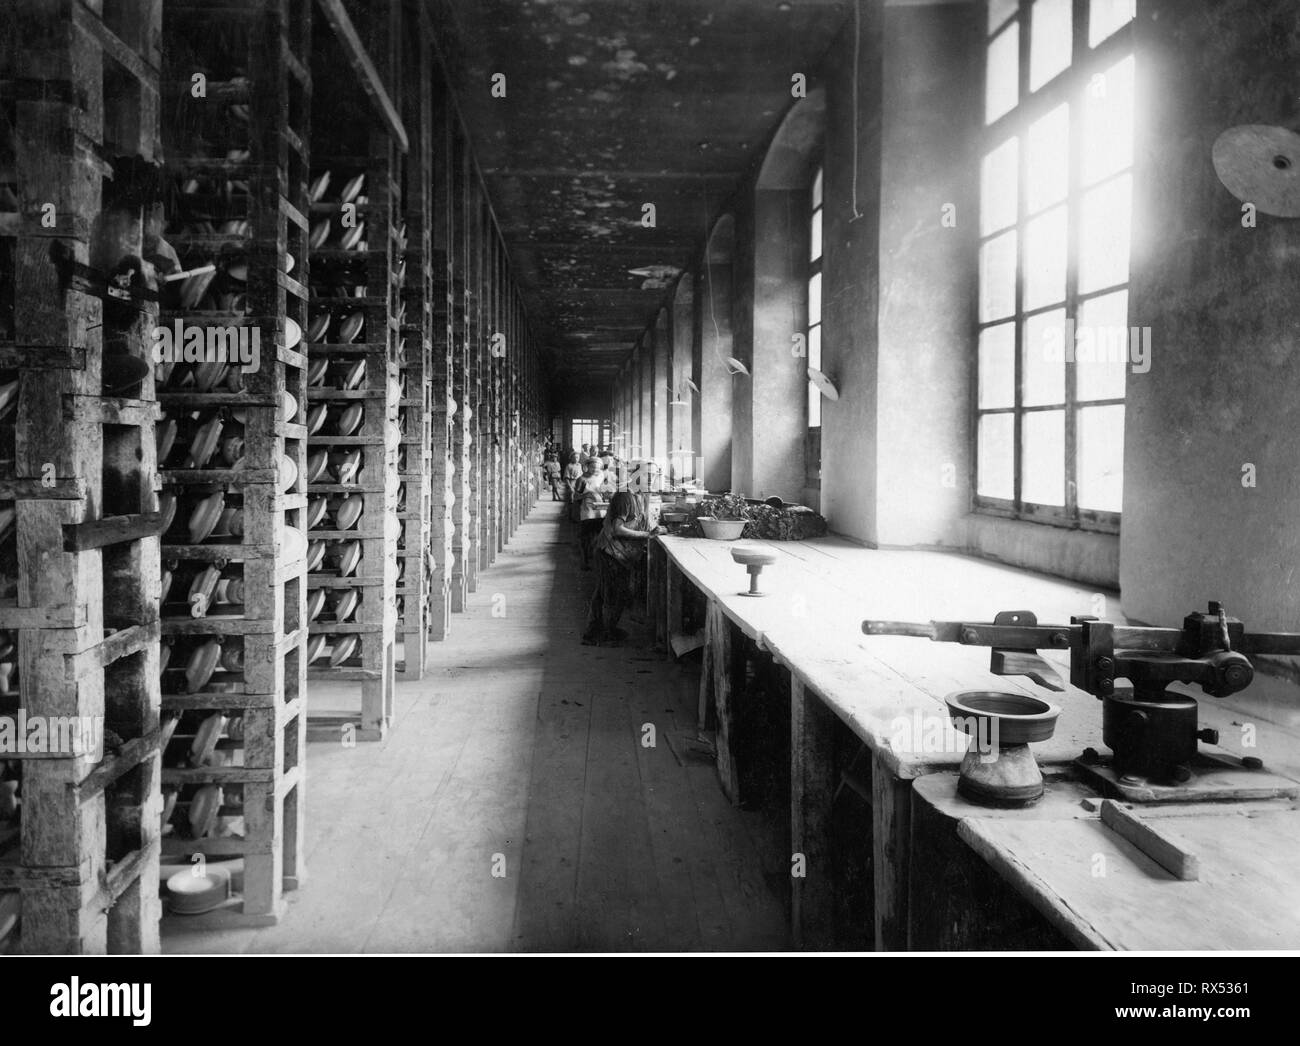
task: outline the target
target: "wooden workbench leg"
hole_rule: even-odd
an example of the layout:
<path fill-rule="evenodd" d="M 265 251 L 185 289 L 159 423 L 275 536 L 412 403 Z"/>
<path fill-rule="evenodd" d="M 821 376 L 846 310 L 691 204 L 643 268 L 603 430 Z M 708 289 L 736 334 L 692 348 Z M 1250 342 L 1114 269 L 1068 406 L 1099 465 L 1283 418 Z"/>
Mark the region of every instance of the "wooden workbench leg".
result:
<path fill-rule="evenodd" d="M 682 613 L 683 603 L 682 574 L 672 559 L 665 554 L 665 632 L 666 656 L 673 658 L 672 640 L 682 632 Z"/>
<path fill-rule="evenodd" d="M 716 601 L 710 601 L 706 630 L 706 649 L 716 721 L 716 761 L 719 778 L 724 793 L 734 805 L 741 802 L 738 770 L 735 749 L 738 698 L 743 687 L 743 663 L 736 672 L 740 648 L 738 631 Z"/>
<path fill-rule="evenodd" d="M 907 947 L 908 914 L 907 910 L 910 861 L 911 781 L 901 779 L 873 752 L 872 761 L 872 802 L 875 945 L 877 951 L 904 951 Z"/>
<path fill-rule="evenodd" d="M 831 816 L 835 788 L 833 742 L 836 717 L 816 695 L 808 691 L 796 676 L 791 679 L 791 818 L 792 860 L 792 929 L 795 948 L 814 950 L 832 949 L 835 945 L 835 896 L 832 860 Z"/>

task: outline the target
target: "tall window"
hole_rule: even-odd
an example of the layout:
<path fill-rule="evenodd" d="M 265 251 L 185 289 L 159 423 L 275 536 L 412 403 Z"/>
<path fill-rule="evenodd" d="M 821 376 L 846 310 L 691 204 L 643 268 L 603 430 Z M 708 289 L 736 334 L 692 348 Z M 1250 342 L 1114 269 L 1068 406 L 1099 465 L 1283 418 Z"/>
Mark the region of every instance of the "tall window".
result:
<path fill-rule="evenodd" d="M 601 423 L 598 419 L 573 419 L 571 429 L 571 447 L 579 451 L 584 444 L 595 445 L 599 443 Z"/>
<path fill-rule="evenodd" d="M 807 350 L 808 366 L 820 370 L 822 366 L 821 339 L 822 241 L 823 213 L 823 175 L 820 166 L 815 172 L 811 193 L 811 211 L 809 225 L 809 245 Z M 807 392 L 808 398 L 808 428 L 819 429 L 821 424 L 821 392 L 813 382 L 809 379 Z"/>
<path fill-rule="evenodd" d="M 1071 526 L 1117 529 L 1121 504 L 1125 383 L 1129 368 L 1148 360 L 1149 339 L 1128 324 L 1128 294 L 1133 152 L 1134 66 L 1131 31 L 1135 0 L 988 0 L 988 41 L 985 92 L 986 137 L 981 173 L 978 352 L 976 406 L 976 505 L 984 510 Z"/>

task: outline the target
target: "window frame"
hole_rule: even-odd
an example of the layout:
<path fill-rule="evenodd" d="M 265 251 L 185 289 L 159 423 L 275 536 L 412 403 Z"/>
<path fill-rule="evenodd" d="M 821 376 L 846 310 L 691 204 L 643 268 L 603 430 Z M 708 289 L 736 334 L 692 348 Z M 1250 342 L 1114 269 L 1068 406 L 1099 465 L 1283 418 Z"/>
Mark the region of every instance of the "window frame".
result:
<path fill-rule="evenodd" d="M 1064 403 L 1024 406 L 1024 326 L 1031 318 L 1064 309 L 1066 324 L 1077 321 L 1084 302 L 1131 289 L 1131 270 L 1124 282 L 1081 293 L 1079 287 L 1080 217 L 1084 195 L 1122 178 L 1132 179 L 1137 155 L 1128 166 L 1084 186 L 1082 100 L 1092 77 L 1134 54 L 1133 18 L 1095 46 L 1089 45 L 1090 0 L 1071 0 L 1071 62 L 1034 91 L 1030 90 L 1034 0 L 1019 0 L 1017 7 L 995 30 L 988 30 L 986 12 L 981 87 L 987 91 L 989 53 L 992 43 L 1014 24 L 1018 26 L 1017 105 L 982 128 L 976 181 L 982 198 L 984 159 L 1011 139 L 1017 139 L 1017 212 L 1014 223 L 986 234 L 977 227 L 972 314 L 974 380 L 970 383 L 972 460 L 970 476 L 972 508 L 975 512 L 1061 527 L 1107 533 L 1119 533 L 1121 512 L 1078 508 L 1078 432 L 1077 363 L 1064 363 Z M 1064 506 L 1043 505 L 1023 500 L 1023 424 L 1027 414 L 1064 411 Z M 1029 127 L 1064 104 L 1069 107 L 1069 157 L 1065 198 L 1030 214 L 1027 197 Z M 1066 213 L 1065 299 L 1026 309 L 1024 292 L 1026 231 L 1031 221 L 1063 206 Z M 1013 230 L 1016 234 L 1014 305 L 1011 314 L 986 321 L 980 317 L 981 279 L 979 256 L 985 244 Z M 986 329 L 1008 324 L 1013 328 L 1014 403 L 1010 408 L 980 408 L 980 337 Z M 1013 498 L 1005 499 L 979 494 L 980 423 L 983 416 L 1011 414 Z M 1128 394 L 1121 398 L 1083 401 L 1083 408 L 1125 405 Z M 981 91 L 981 122 L 984 118 L 984 95 Z"/>
<path fill-rule="evenodd" d="M 807 366 L 821 368 L 824 345 L 824 309 L 825 205 L 825 158 L 818 152 L 809 168 L 806 195 L 807 210 L 804 225 L 803 277 L 804 293 L 805 383 L 804 409 L 805 431 L 805 485 L 810 488 L 820 488 L 821 472 L 821 391 L 806 373 Z M 811 323 L 811 289 L 814 277 L 820 278 L 817 323 Z M 811 257 L 813 223 L 820 217 L 820 249 L 816 258 Z M 818 337 L 818 359 L 814 365 L 812 348 L 814 328 Z M 812 420 L 814 396 L 818 406 L 816 425 Z"/>

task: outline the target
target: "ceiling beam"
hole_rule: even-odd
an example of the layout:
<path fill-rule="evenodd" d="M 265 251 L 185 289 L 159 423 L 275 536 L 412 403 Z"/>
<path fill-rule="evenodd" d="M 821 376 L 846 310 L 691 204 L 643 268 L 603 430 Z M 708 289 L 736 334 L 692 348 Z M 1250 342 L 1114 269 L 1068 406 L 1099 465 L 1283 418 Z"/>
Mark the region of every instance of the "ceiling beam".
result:
<path fill-rule="evenodd" d="M 343 0 L 316 0 L 321 11 L 343 50 L 366 95 L 403 153 L 409 152 L 409 141 L 400 117 L 384 85 L 380 75 L 358 34 L 356 28 L 343 5 Z"/>

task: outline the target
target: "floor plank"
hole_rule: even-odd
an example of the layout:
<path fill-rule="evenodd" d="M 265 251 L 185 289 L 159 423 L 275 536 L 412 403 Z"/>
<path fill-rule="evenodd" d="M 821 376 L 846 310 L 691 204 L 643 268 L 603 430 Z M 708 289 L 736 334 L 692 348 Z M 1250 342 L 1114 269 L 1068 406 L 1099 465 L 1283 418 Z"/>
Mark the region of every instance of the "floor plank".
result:
<path fill-rule="evenodd" d="M 307 750 L 307 878 L 278 927 L 199 933 L 177 916 L 164 921 L 165 952 L 485 952 L 747 950 L 788 947 L 783 898 L 770 870 L 780 863 L 761 815 L 736 810 L 721 795 L 713 766 L 693 751 L 696 668 L 668 663 L 652 652 L 646 624 L 632 611 L 624 624 L 633 636 L 624 648 L 591 648 L 579 644 L 593 574 L 583 572 L 560 504 L 539 503 L 452 622 L 450 638 L 430 646 L 429 671 L 421 682 L 398 682 L 393 730 L 378 744 L 312 743 Z M 339 706 L 339 688 L 316 683 L 308 702 Z M 655 726 L 655 747 L 642 745 L 646 723 Z M 493 854 L 504 856 L 504 875 L 493 876 Z"/>

